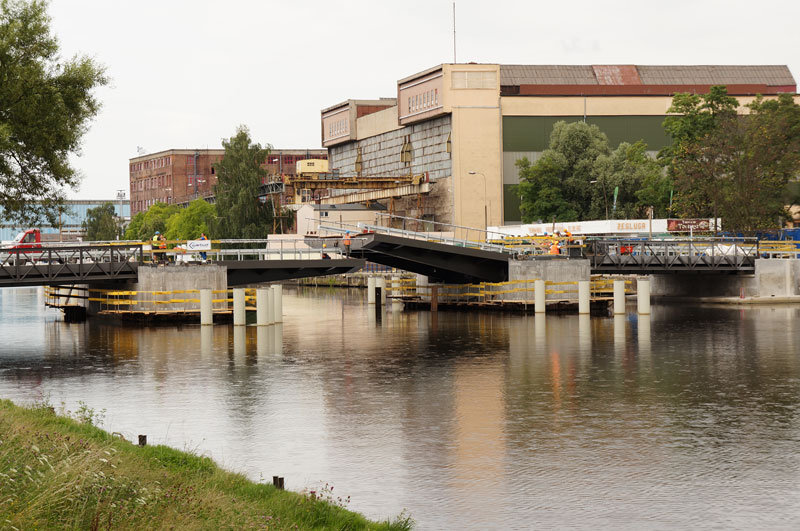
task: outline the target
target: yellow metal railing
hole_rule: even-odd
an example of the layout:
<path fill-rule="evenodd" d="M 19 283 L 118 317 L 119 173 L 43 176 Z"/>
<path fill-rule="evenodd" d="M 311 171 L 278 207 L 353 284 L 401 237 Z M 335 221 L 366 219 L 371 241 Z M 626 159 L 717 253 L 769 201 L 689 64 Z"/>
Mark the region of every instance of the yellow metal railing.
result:
<path fill-rule="evenodd" d="M 88 289 L 89 294 L 88 301 L 100 303 L 100 311 L 118 312 L 176 312 L 199 311 L 199 308 L 186 308 L 187 304 L 200 305 L 200 299 L 196 297 L 174 297 L 174 295 L 186 295 L 199 294 L 200 290 L 196 289 L 178 290 L 156 290 L 144 291 L 97 289 Z M 256 297 L 254 288 L 246 288 L 245 293 L 245 303 L 254 303 Z M 234 299 L 230 296 L 222 298 L 212 298 L 212 304 L 225 304 L 225 310 Z M 225 290 L 212 290 L 213 295 L 223 294 L 228 295 L 232 294 L 232 289 Z M 255 306 L 246 306 L 250 310 L 254 310 Z M 182 304 L 182 308 L 177 306 Z"/>
<path fill-rule="evenodd" d="M 535 297 L 535 283 L 540 279 L 528 279 L 499 282 L 486 282 L 471 284 L 417 285 L 414 278 L 408 279 L 392 279 L 387 283 L 388 297 L 399 299 L 430 298 L 435 286 L 438 299 L 446 301 L 487 303 L 492 302 L 525 301 L 532 302 Z M 545 295 L 575 295 L 570 297 L 549 298 L 546 300 L 578 300 L 578 281 L 545 281 Z M 590 296 L 591 300 L 609 299 L 613 293 L 613 284 L 616 279 L 599 276 L 590 279 Z M 625 280 L 625 293 L 632 293 L 632 280 Z M 518 294 L 524 294 L 522 299 Z"/>

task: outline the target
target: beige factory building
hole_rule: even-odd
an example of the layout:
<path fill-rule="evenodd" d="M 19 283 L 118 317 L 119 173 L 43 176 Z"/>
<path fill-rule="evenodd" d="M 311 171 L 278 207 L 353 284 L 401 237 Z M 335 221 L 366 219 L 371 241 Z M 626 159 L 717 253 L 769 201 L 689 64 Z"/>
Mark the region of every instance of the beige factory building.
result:
<path fill-rule="evenodd" d="M 547 146 L 554 122 L 586 120 L 599 126 L 614 146 L 623 141 L 644 140 L 654 153 L 669 142 L 661 126 L 675 92 L 706 93 L 711 85 L 724 85 L 744 105 L 760 94 L 768 97 L 781 93 L 796 93 L 796 82 L 786 66 L 507 65 L 471 64 L 442 64 L 396 81 L 396 97 L 373 100 L 348 100 L 322 110 L 322 145 L 328 149 L 330 169 L 351 176 L 426 174 L 429 182 L 399 186 L 394 190 L 353 193 L 327 202 L 359 201 L 363 199 L 390 201 L 390 210 L 399 215 L 474 227 L 518 223 L 520 219 L 519 201 L 512 189 L 519 181 L 515 161 L 525 156 L 534 161 Z"/>

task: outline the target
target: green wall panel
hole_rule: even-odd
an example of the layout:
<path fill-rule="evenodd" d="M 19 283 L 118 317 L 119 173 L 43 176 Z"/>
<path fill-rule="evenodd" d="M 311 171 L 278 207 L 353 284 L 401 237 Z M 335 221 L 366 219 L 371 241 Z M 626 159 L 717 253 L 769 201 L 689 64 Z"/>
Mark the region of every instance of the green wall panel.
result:
<path fill-rule="evenodd" d="M 521 222 L 521 214 L 520 207 L 521 201 L 519 196 L 513 192 L 512 188 L 517 185 L 503 184 L 504 204 L 504 222 Z"/>
<path fill-rule="evenodd" d="M 669 139 L 662 127 L 664 116 L 587 116 L 587 123 L 596 125 L 609 137 L 609 141 L 612 148 L 624 141 L 633 142 L 643 139 L 647 144 L 649 150 L 658 150 L 668 144 Z M 582 121 L 582 117 L 570 116 L 505 116 L 503 120 L 503 151 L 542 151 L 547 148 L 553 125 L 558 121 L 563 120 L 569 122 Z"/>

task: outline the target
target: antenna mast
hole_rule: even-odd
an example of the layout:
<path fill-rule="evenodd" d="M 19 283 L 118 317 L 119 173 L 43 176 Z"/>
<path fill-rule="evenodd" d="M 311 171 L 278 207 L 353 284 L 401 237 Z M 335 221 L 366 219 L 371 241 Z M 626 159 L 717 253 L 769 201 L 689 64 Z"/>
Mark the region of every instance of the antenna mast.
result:
<path fill-rule="evenodd" d="M 453 62 L 456 63 L 457 62 L 456 57 L 456 4 L 454 0 L 453 5 L 453 57 Z"/>

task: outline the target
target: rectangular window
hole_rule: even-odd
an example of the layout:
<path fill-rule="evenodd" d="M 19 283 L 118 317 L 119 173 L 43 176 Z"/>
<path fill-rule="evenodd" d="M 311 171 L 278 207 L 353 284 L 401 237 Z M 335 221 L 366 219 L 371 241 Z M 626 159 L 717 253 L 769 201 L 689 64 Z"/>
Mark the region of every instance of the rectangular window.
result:
<path fill-rule="evenodd" d="M 452 89 L 496 89 L 496 73 L 493 71 L 454 71 L 451 76 Z"/>

